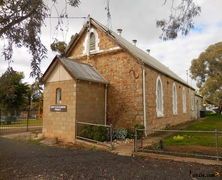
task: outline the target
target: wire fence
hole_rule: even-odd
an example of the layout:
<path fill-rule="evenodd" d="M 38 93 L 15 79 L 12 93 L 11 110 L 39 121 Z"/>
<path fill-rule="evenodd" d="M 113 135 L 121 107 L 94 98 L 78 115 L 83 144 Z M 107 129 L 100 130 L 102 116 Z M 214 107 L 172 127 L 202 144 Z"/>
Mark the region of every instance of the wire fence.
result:
<path fill-rule="evenodd" d="M 144 129 L 135 129 L 134 142 L 134 152 L 145 152 L 163 154 L 190 157 L 208 158 L 213 159 L 222 160 L 222 132 L 216 129 L 213 131 L 207 131 L 185 130 L 167 130 L 155 129 L 151 131 L 147 131 Z M 150 134 L 146 137 L 145 134 Z"/>
<path fill-rule="evenodd" d="M 76 124 L 77 132 L 77 136 L 76 134 L 77 139 L 79 139 L 104 145 L 109 146 L 112 150 L 113 148 L 113 129 L 112 125 L 97 124 L 84 122 L 77 122 Z"/>
<path fill-rule="evenodd" d="M 15 133 L 26 132 L 30 131 L 35 132 L 41 132 L 42 128 L 42 119 L 35 117 L 36 116 L 30 117 L 26 117 L 26 118 L 18 116 L 1 116 L 0 121 L 0 135 L 10 134 Z"/>

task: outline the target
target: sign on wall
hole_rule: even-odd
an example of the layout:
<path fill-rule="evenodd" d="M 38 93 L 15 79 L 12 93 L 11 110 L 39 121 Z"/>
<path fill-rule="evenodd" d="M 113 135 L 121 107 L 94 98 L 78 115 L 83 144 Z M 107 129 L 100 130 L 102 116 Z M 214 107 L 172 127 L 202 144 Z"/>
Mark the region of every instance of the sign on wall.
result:
<path fill-rule="evenodd" d="M 50 111 L 53 112 L 67 112 L 67 106 L 65 105 L 51 105 L 50 107 Z"/>

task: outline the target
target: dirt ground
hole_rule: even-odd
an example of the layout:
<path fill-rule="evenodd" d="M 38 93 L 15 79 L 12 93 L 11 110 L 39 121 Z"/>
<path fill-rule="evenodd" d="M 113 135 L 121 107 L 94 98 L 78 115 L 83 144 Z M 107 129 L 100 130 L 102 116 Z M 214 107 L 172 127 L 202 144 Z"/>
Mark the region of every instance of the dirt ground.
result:
<path fill-rule="evenodd" d="M 8 180 L 19 179 L 71 179 L 125 179 L 171 179 L 169 180 L 178 179 L 192 179 L 190 172 L 194 177 L 201 176 L 199 179 L 203 179 L 204 175 L 209 177 L 204 177 L 204 179 L 213 179 L 210 176 L 218 172 L 222 175 L 222 167 L 218 166 L 209 166 L 197 164 L 177 162 L 165 160 L 147 159 L 120 156 L 106 152 L 98 151 L 94 149 L 89 150 L 76 148 L 70 148 L 50 147 L 33 143 L 30 143 L 0 138 L 0 179 Z M 220 179 L 221 177 L 215 177 L 214 179 Z"/>

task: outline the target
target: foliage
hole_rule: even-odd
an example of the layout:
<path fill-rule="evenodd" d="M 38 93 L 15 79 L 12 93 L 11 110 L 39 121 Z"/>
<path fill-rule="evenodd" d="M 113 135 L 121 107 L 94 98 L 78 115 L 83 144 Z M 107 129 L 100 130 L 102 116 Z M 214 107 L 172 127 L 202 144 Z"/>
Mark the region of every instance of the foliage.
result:
<path fill-rule="evenodd" d="M 213 103 L 219 107 L 221 113 L 222 107 L 222 42 L 220 42 L 213 45 L 210 45 L 205 51 L 200 54 L 198 58 L 193 60 L 190 69 L 192 75 L 191 77 L 197 81 L 197 85 L 200 89 L 200 93 L 203 95 L 205 99 Z"/>
<path fill-rule="evenodd" d="M 57 52 L 62 55 L 64 54 L 66 49 L 67 45 L 64 41 L 56 41 L 58 40 L 55 41 L 50 45 L 52 50 L 53 51 Z"/>
<path fill-rule="evenodd" d="M 14 71 L 12 68 L 9 68 L 0 78 L 0 106 L 1 110 L 12 115 L 16 112 L 18 112 L 27 101 L 28 94 L 29 88 L 27 84 L 21 82 L 24 77 L 24 76 L 22 73 Z"/>
<path fill-rule="evenodd" d="M 5 42 L 4 47 L 2 53 L 6 60 L 12 61 L 13 49 L 14 46 L 19 47 L 26 47 L 32 55 L 31 64 L 32 71 L 30 75 L 39 79 L 41 76 L 40 64 L 42 60 L 46 59 L 47 49 L 42 43 L 40 38 L 41 32 L 41 28 L 44 24 L 45 17 L 50 17 L 51 8 L 54 7 L 57 13 L 58 23 L 56 29 L 62 26 L 62 18 L 68 18 L 67 5 L 74 7 L 79 6 L 81 0 L 62 0 L 66 5 L 64 9 L 60 12 L 58 12 L 58 7 L 55 5 L 60 1 L 56 0 L 50 0 L 54 4 L 48 8 L 47 1 L 41 0 L 0 0 L 0 39 Z M 162 35 L 161 36 L 164 40 L 176 38 L 179 32 L 185 36 L 194 25 L 193 20 L 196 16 L 200 14 L 200 7 L 196 4 L 194 0 L 180 0 L 180 3 L 176 5 L 174 0 L 165 0 L 165 5 L 167 1 L 172 1 L 171 11 L 171 15 L 169 16 L 169 20 L 164 19 L 157 21 L 157 27 L 160 27 L 162 31 Z M 51 46 L 52 50 L 57 51 L 63 55 L 66 45 L 64 42 L 54 42 Z"/>
<path fill-rule="evenodd" d="M 171 2 L 171 13 L 167 21 L 167 19 L 158 20 L 156 23 L 157 27 L 161 28 L 162 32 L 161 38 L 164 40 L 168 40 L 177 38 L 178 34 L 180 33 L 183 35 L 187 35 L 190 30 L 194 27 L 194 23 L 193 19 L 200 14 L 201 10 L 200 6 L 198 6 L 195 2 L 195 0 L 182 0 L 175 2 L 177 1 L 172 0 L 164 0 L 164 6 L 169 1 Z"/>
<path fill-rule="evenodd" d="M 191 145 L 195 145 L 210 146 L 215 147 L 215 133 L 178 133 L 176 134 L 175 134 L 165 138 L 164 140 L 164 144 L 167 145 Z M 204 120 L 192 122 L 186 129 L 185 127 L 186 130 L 201 131 L 214 131 L 215 129 L 219 129 L 217 130 L 220 131 L 222 130 L 222 115 L 214 114 L 216 115 L 211 115 L 206 117 Z M 222 136 L 219 136 L 219 143 L 222 139 Z M 219 146 L 222 146 L 222 144 L 220 143 L 219 144 Z"/>
<path fill-rule="evenodd" d="M 103 142 L 104 141 L 108 140 L 108 129 L 105 127 L 100 127 L 87 125 L 83 127 L 82 127 L 79 134 L 80 136 L 90 139 Z"/>
<path fill-rule="evenodd" d="M 13 46 L 20 47 L 26 47 L 32 55 L 31 64 L 32 69 L 31 76 L 35 76 L 38 80 L 41 77 L 40 64 L 42 60 L 46 58 L 47 49 L 42 43 L 40 37 L 41 31 L 41 27 L 43 26 L 45 18 L 49 16 L 50 8 L 48 8 L 46 4 L 48 2 L 41 0 L 0 0 L 0 38 L 5 42 L 3 50 L 3 55 L 6 60 L 12 61 Z M 64 0 L 65 3 L 75 7 L 79 5 L 80 1 L 78 0 L 67 0 L 69 1 Z M 67 12 L 63 10 L 63 14 L 58 14 L 59 17 L 67 17 Z M 58 0 L 52 0 L 53 6 Z"/>
<path fill-rule="evenodd" d="M 135 134 L 134 130 L 130 129 L 127 129 L 127 137 L 125 138 L 132 139 L 134 138 L 134 132 Z"/>
<path fill-rule="evenodd" d="M 113 139 L 124 140 L 125 140 L 127 136 L 127 132 L 128 133 L 126 129 L 122 128 L 118 129 L 115 130 L 113 135 Z"/>

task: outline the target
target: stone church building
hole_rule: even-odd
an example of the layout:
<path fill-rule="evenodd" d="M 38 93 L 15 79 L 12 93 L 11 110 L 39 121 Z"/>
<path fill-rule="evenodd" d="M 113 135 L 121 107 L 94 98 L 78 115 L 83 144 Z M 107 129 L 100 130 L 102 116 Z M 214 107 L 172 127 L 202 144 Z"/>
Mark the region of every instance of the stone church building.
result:
<path fill-rule="evenodd" d="M 196 105 L 195 94 L 195 89 L 189 85 L 182 79 L 168 68 L 147 53 L 137 47 L 135 43 L 128 42 L 121 35 L 121 30 L 116 33 L 110 30 L 106 27 L 95 20 L 90 18 L 79 33 L 74 36 L 67 49 L 64 56 L 56 56 L 42 77 L 42 81 L 44 85 L 43 132 L 46 137 L 56 137 L 71 142 L 75 142 L 76 132 L 76 122 L 86 122 L 104 124 L 111 124 L 116 128 L 133 128 L 135 124 L 142 124 L 147 130 L 155 128 L 163 128 L 181 123 L 197 118 L 200 107 Z"/>

